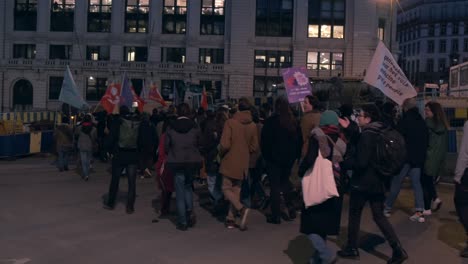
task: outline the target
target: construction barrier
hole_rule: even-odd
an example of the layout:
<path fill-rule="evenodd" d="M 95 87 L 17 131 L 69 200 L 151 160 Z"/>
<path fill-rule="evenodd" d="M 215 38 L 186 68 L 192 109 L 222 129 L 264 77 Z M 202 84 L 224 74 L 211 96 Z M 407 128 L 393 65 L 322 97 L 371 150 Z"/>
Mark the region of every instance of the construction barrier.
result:
<path fill-rule="evenodd" d="M 0 121 L 4 121 L 21 120 L 23 124 L 24 123 L 29 123 L 46 120 L 51 121 L 56 121 L 56 118 L 58 123 L 61 123 L 62 115 L 61 113 L 57 112 L 41 111 L 43 112 L 16 112 L 0 113 Z"/>
<path fill-rule="evenodd" d="M 44 152 L 49 152 L 53 144 L 53 131 L 37 131 L 39 132 L 27 133 L 23 133 L 11 135 L 0 135 L 0 158 L 20 156 L 24 155 L 33 154 Z"/>

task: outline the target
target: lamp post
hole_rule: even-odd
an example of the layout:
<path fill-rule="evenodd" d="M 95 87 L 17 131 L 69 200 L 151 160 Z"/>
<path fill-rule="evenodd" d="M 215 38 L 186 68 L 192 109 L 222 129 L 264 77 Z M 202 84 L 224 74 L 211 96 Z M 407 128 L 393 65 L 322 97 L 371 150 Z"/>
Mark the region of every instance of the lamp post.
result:
<path fill-rule="evenodd" d="M 393 0 L 390 0 L 390 41 L 389 45 L 390 51 L 393 55 L 393 47 L 392 49 L 393 43 L 393 12 L 394 14 Z"/>

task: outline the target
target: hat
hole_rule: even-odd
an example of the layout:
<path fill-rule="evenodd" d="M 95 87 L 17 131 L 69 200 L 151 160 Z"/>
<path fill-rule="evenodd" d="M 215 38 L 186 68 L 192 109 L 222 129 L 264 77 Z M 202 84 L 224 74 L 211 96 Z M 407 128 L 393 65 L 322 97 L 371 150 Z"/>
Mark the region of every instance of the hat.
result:
<path fill-rule="evenodd" d="M 339 124 L 338 117 L 338 116 L 335 111 L 327 110 L 322 113 L 320 117 L 320 126 L 324 126 L 333 125 L 337 126 Z"/>

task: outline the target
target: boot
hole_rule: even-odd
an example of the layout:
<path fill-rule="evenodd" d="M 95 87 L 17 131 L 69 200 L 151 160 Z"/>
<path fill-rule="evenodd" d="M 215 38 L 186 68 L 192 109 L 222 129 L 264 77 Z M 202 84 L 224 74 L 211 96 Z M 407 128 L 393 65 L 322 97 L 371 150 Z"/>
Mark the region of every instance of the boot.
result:
<path fill-rule="evenodd" d="M 187 220 L 187 226 L 190 228 L 194 227 L 196 223 L 196 217 L 193 211 L 188 211 L 186 212 Z"/>
<path fill-rule="evenodd" d="M 358 260 L 360 259 L 359 250 L 356 248 L 354 248 L 347 246 L 342 250 L 338 251 L 337 254 L 340 258 L 351 259 Z"/>
<path fill-rule="evenodd" d="M 406 251 L 402 248 L 401 244 L 398 243 L 397 245 L 393 246 L 392 245 L 393 251 L 392 256 L 388 261 L 387 263 L 390 264 L 399 264 L 403 263 L 407 258 L 408 260 L 408 255 Z"/>
<path fill-rule="evenodd" d="M 460 253 L 460 257 L 464 258 L 468 258 L 468 246 L 464 248 Z"/>
<path fill-rule="evenodd" d="M 267 223 L 274 224 L 281 224 L 281 220 L 280 217 L 277 217 L 272 215 L 268 215 L 266 218 Z"/>

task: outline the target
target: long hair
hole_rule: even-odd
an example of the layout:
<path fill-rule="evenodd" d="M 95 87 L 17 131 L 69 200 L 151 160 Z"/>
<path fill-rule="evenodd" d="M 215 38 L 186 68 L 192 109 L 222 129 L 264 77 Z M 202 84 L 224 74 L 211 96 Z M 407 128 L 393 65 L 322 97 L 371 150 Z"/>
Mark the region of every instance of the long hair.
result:
<path fill-rule="evenodd" d="M 280 126 L 288 130 L 291 134 L 295 134 L 297 130 L 297 124 L 295 119 L 293 115 L 288 101 L 284 97 L 280 97 L 276 100 L 275 105 L 275 110 L 279 117 Z"/>
<path fill-rule="evenodd" d="M 449 128 L 449 124 L 446 117 L 444 111 L 443 113 L 442 106 L 437 102 L 432 101 L 427 103 L 426 104 L 425 106 L 429 108 L 433 114 L 433 119 L 436 125 L 442 125 L 447 129 Z"/>

